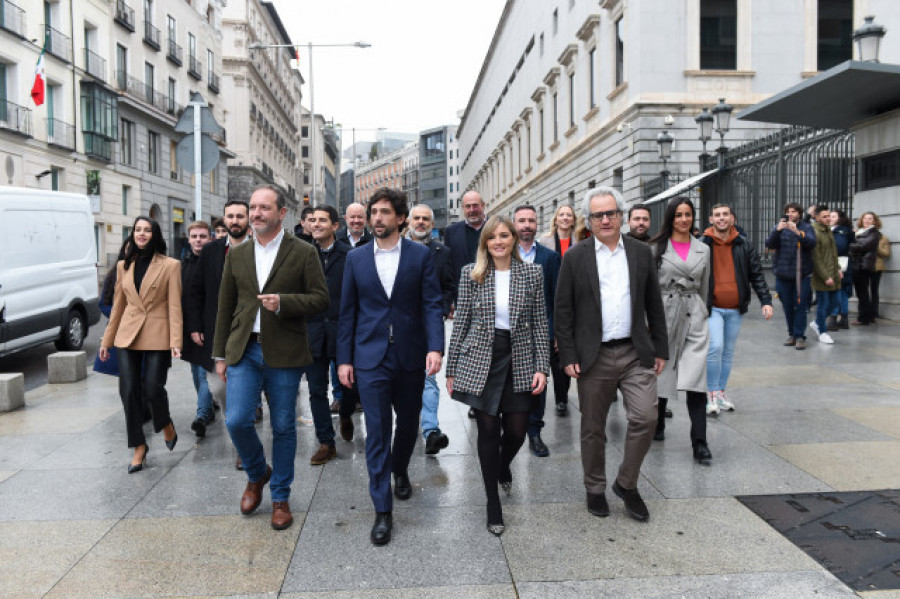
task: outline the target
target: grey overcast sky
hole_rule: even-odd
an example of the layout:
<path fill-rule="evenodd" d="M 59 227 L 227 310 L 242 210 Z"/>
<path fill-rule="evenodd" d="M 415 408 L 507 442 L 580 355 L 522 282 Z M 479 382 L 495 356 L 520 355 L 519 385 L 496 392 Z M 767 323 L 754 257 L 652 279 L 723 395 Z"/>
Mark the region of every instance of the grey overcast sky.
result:
<path fill-rule="evenodd" d="M 351 127 L 357 127 L 356 140 L 374 139 L 376 132 L 359 130 L 383 127 L 390 131 L 415 133 L 430 127 L 458 123 L 457 112 L 465 109 L 506 0 L 455 0 L 448 2 L 433 0 L 274 0 L 274 4 L 293 44 L 329 44 L 362 41 L 372 44 L 371 48 L 313 48 L 313 77 L 316 112 L 342 125 L 344 147 L 351 144 Z M 300 50 L 301 72 L 305 80 L 303 105 L 309 107 L 309 53 L 305 48 Z"/>

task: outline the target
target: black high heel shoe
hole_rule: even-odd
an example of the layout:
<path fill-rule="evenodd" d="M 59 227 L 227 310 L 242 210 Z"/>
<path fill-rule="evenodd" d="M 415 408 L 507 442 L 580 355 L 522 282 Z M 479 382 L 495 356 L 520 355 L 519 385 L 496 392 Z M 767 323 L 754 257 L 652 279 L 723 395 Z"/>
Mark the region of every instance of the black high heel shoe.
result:
<path fill-rule="evenodd" d="M 128 468 L 128 473 L 130 474 L 135 473 L 141 471 L 144 467 L 146 460 L 146 456 L 149 450 L 148 444 L 144 443 L 145 450 L 140 463 L 136 464 L 130 464 Z"/>
<path fill-rule="evenodd" d="M 499 485 L 503 490 L 506 496 L 509 497 L 511 493 L 512 479 L 511 472 L 508 465 L 498 478 Z"/>
<path fill-rule="evenodd" d="M 173 424 L 170 423 L 174 434 L 173 438 L 170 440 L 165 440 L 165 444 L 170 451 L 173 451 L 176 445 L 178 440 L 178 436 Z"/>

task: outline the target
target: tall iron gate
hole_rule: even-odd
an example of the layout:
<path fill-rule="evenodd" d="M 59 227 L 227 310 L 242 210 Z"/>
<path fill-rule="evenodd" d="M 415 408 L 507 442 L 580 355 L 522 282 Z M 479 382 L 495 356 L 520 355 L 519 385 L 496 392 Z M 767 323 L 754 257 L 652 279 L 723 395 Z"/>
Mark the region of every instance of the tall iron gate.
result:
<path fill-rule="evenodd" d="M 842 210 L 852 216 L 852 200 L 856 187 L 856 165 L 854 157 L 854 136 L 851 132 L 800 127 L 790 127 L 760 139 L 729 150 L 725 156 L 723 168 L 700 186 L 700 226 L 704 227 L 713 205 L 723 203 L 730 205 L 737 218 L 737 224 L 741 226 L 759 253 L 764 265 L 770 265 L 772 256 L 764 246 L 766 238 L 779 219 L 786 203 L 795 202 L 806 208 L 815 204 L 826 204 L 829 208 Z M 718 156 L 711 156 L 704 166 L 704 170 L 715 169 Z"/>

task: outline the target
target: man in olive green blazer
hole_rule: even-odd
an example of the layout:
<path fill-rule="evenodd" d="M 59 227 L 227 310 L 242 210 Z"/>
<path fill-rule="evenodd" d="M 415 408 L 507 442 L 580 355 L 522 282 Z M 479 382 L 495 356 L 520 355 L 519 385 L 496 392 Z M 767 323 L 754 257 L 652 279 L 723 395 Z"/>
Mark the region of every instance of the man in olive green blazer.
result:
<path fill-rule="evenodd" d="M 217 373 L 227 384 L 226 424 L 249 480 L 241 501 L 241 512 L 248 516 L 261 504 L 263 486 L 270 480 L 273 505 L 272 527 L 279 530 L 286 528 L 293 522 L 288 502 L 294 474 L 294 456 L 296 452 L 296 399 L 303 367 L 313 362 L 306 335 L 306 316 L 328 309 L 329 297 L 323 271 L 315 248 L 281 228 L 286 212 L 284 197 L 276 187 L 262 186 L 254 191 L 250 200 L 250 219 L 254 234 L 253 242 L 232 247 L 226 258 L 219 295 L 218 314 L 213 344 Z M 254 417 L 261 390 L 267 390 L 273 434 L 271 467 L 267 466 L 263 447 L 254 427 Z"/>

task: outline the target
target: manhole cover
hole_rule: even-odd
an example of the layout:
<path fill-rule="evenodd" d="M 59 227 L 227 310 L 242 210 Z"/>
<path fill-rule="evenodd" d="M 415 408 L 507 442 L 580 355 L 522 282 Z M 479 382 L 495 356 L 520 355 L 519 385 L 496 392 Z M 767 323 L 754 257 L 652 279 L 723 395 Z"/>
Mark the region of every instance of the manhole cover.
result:
<path fill-rule="evenodd" d="M 900 589 L 900 490 L 821 493 L 736 497 L 746 506 L 851 588 L 858 591 Z"/>

